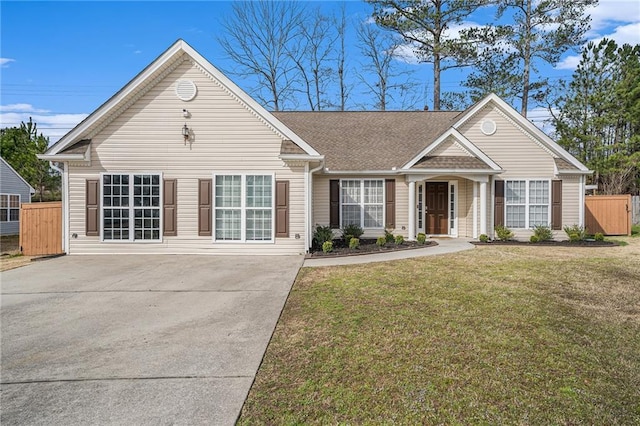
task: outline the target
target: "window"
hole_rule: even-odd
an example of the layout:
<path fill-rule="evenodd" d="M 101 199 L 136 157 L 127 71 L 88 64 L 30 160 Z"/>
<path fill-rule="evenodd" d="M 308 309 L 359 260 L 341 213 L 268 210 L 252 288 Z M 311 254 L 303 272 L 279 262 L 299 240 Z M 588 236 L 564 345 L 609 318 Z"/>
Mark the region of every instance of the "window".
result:
<path fill-rule="evenodd" d="M 160 232 L 161 201 L 160 197 L 161 179 L 160 174 L 104 174 L 102 183 L 103 189 L 102 207 L 103 213 L 103 239 L 110 241 L 160 241 L 161 237 Z"/>
<path fill-rule="evenodd" d="M 20 195 L 10 194 L 0 194 L 0 222 L 15 222 L 19 221 L 20 203 Z"/>
<path fill-rule="evenodd" d="M 548 225 L 550 222 L 549 212 L 550 214 L 550 201 L 549 180 L 508 180 L 505 184 L 506 227 L 520 229 L 530 228 L 539 225 Z"/>
<path fill-rule="evenodd" d="M 215 175 L 215 240 L 220 241 L 273 241 L 273 199 L 274 195 L 273 176 L 269 175 Z"/>
<path fill-rule="evenodd" d="M 341 202 L 341 226 L 344 227 L 350 224 L 355 224 L 363 228 L 383 228 L 384 218 L 384 180 L 341 180 L 340 198 Z"/>

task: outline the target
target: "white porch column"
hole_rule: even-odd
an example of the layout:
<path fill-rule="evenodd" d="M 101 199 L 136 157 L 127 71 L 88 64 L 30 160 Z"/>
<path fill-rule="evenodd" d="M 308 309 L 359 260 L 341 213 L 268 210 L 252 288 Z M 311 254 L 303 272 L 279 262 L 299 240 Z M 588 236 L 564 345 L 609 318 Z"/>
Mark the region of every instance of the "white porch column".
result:
<path fill-rule="evenodd" d="M 411 181 L 409 184 L 408 209 L 408 240 L 412 241 L 415 240 L 416 234 L 416 195 L 415 182 Z"/>
<path fill-rule="evenodd" d="M 472 197 L 473 224 L 472 233 L 473 238 L 478 238 L 478 183 L 473 180 L 472 185 L 473 192 Z"/>
<path fill-rule="evenodd" d="M 480 182 L 480 234 L 487 234 L 487 183 L 483 181 L 484 182 Z"/>

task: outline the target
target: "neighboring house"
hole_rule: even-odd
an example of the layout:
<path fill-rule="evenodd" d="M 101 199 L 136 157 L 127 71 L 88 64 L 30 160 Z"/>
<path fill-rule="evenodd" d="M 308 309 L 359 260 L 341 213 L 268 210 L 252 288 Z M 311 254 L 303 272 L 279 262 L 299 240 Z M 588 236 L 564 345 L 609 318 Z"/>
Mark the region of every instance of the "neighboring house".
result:
<path fill-rule="evenodd" d="M 35 191 L 4 159 L 0 157 L 0 235 L 15 235 L 19 234 L 20 228 L 20 207 L 21 203 L 29 203 Z"/>
<path fill-rule="evenodd" d="M 422 231 L 428 235 L 475 238 L 481 234 L 493 235 L 494 224 L 504 224 L 525 238 L 535 224 L 548 224 L 558 231 L 564 225 L 583 224 L 584 182 L 588 169 L 498 97 L 492 94 L 464 112 L 268 112 L 181 39 L 41 156 L 63 169 L 63 227 L 65 251 L 71 254 L 104 253 L 293 254 L 306 252 L 312 243 L 313 230 L 317 224 L 339 228 L 352 222 L 361 225 L 370 237 L 383 235 L 385 228 L 412 240 Z"/>

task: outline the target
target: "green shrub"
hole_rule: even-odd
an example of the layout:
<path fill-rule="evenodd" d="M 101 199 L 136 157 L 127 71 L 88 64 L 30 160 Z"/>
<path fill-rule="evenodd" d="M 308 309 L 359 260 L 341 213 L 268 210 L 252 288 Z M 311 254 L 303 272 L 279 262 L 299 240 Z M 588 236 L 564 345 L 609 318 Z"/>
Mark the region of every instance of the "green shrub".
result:
<path fill-rule="evenodd" d="M 486 243 L 490 240 L 489 239 L 488 235 L 484 234 L 480 234 L 478 238 L 480 242 Z"/>
<path fill-rule="evenodd" d="M 570 241 L 574 242 L 581 241 L 585 240 L 587 236 L 586 230 L 584 227 L 577 225 L 570 226 L 566 226 L 563 228 L 568 237 Z"/>
<path fill-rule="evenodd" d="M 358 249 L 360 245 L 360 241 L 359 239 L 354 237 L 355 238 L 351 238 L 349 242 L 349 248 L 353 250 Z"/>
<path fill-rule="evenodd" d="M 540 242 L 548 241 L 552 240 L 553 236 L 553 233 L 551 229 L 548 225 L 537 225 L 533 227 L 534 235 L 535 236 L 537 237 Z"/>
<path fill-rule="evenodd" d="M 604 241 L 604 237 L 603 233 L 596 233 L 594 236 L 595 241 Z"/>
<path fill-rule="evenodd" d="M 541 241 L 540 239 L 541 238 L 536 235 L 531 235 L 530 240 L 531 243 L 537 243 Z"/>
<path fill-rule="evenodd" d="M 323 244 L 328 241 L 332 241 L 333 237 L 333 231 L 329 226 L 325 226 L 317 225 L 313 235 L 313 242 L 315 247 L 319 248 L 323 247 Z"/>
<path fill-rule="evenodd" d="M 396 235 L 394 239 L 396 245 L 402 245 L 404 242 L 404 237 L 401 235 Z"/>
<path fill-rule="evenodd" d="M 505 226 L 499 225 L 495 227 L 495 231 L 498 238 L 502 241 L 507 241 L 513 238 L 514 235 L 512 231 L 508 228 Z"/>
<path fill-rule="evenodd" d="M 376 243 L 378 246 L 382 247 L 386 245 L 386 238 L 382 236 L 377 238 Z"/>
<path fill-rule="evenodd" d="M 342 231 L 342 236 L 346 244 L 347 243 L 348 244 L 352 238 L 359 238 L 363 235 L 364 231 L 363 230 L 359 225 L 355 224 L 349 224 L 343 228 Z"/>
<path fill-rule="evenodd" d="M 418 233 L 416 238 L 418 243 L 421 244 L 425 244 L 426 242 L 426 234 L 422 233 Z"/>
<path fill-rule="evenodd" d="M 328 253 L 332 251 L 333 251 L 333 242 L 331 241 L 325 241 L 322 245 L 322 250 L 324 253 Z"/>
<path fill-rule="evenodd" d="M 389 231 L 385 229 L 385 239 L 387 243 L 393 243 L 394 241 L 394 235 Z"/>

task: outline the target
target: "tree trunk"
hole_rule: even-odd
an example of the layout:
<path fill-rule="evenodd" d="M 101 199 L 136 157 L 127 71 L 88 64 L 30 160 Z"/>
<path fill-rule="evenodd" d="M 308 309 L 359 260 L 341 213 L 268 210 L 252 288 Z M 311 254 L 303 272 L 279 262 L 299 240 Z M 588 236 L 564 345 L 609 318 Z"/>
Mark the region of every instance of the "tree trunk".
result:
<path fill-rule="evenodd" d="M 433 110 L 438 111 L 440 110 L 440 97 L 441 81 L 440 77 L 441 72 L 440 67 L 440 56 L 438 52 L 434 52 L 434 65 L 433 69 L 434 75 L 434 89 L 433 87 L 434 101 Z"/>

